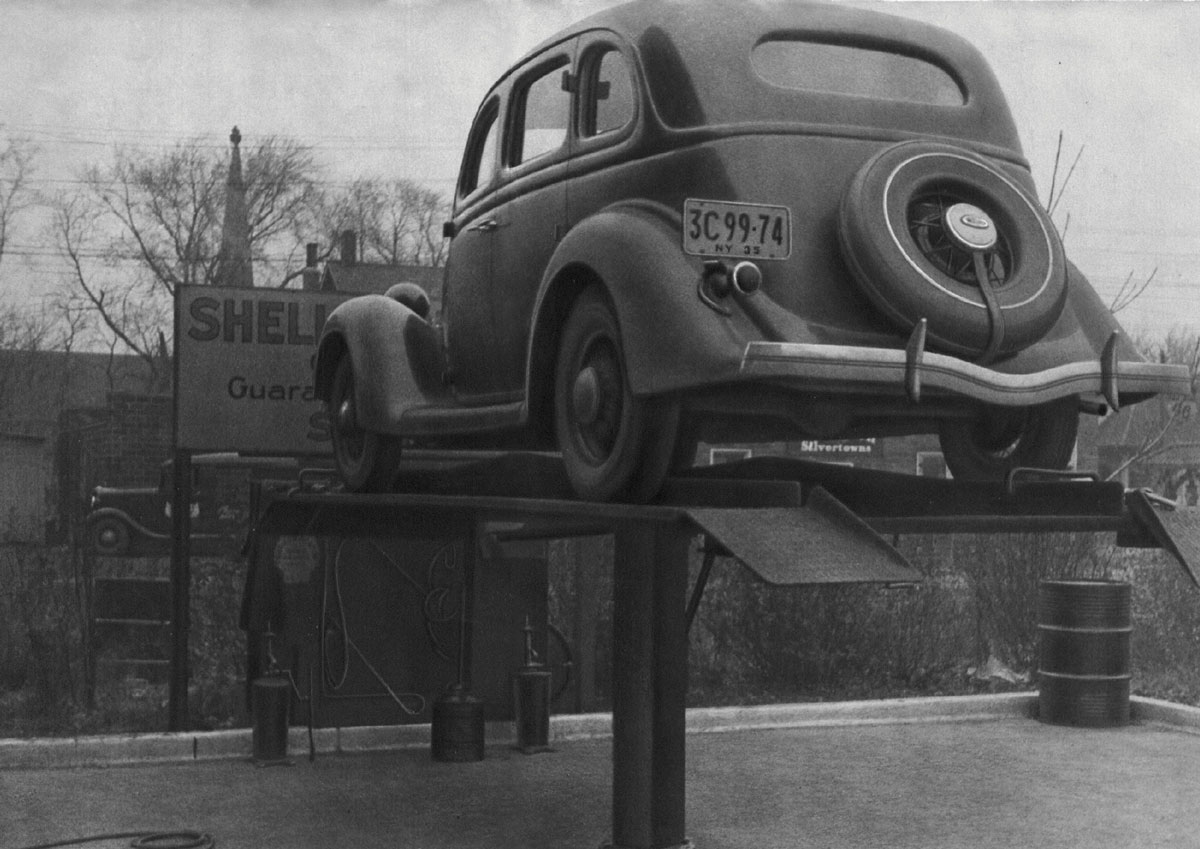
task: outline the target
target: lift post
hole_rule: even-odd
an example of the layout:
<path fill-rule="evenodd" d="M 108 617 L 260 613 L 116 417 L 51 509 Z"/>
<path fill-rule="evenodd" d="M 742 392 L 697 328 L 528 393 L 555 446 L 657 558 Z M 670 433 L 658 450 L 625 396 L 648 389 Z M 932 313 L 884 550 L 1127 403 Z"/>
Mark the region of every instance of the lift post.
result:
<path fill-rule="evenodd" d="M 685 840 L 685 712 L 687 685 L 687 634 L 685 612 L 690 531 L 682 522 L 625 521 L 615 527 L 613 638 L 613 737 L 612 836 L 615 847 L 662 847 L 679 845 Z"/>

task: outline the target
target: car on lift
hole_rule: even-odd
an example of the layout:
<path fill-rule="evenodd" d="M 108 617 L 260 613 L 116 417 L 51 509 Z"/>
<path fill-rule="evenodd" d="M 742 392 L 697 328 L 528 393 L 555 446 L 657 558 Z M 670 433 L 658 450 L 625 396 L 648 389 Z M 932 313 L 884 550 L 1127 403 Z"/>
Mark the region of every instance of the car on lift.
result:
<path fill-rule="evenodd" d="M 469 133 L 455 191 L 440 315 L 431 315 L 426 294 L 411 284 L 341 304 L 326 322 L 315 363 L 315 390 L 331 411 L 334 458 L 348 489 L 387 490 L 406 446 L 558 448 L 574 491 L 584 499 L 642 501 L 653 498 L 669 472 L 692 458 L 696 442 L 852 438 L 935 432 L 955 478 L 1000 480 L 1017 467 L 1065 468 L 1072 456 L 1080 416 L 1190 389 L 1185 369 L 1143 359 L 1079 270 L 1066 259 L 1056 227 L 1040 203 L 1008 106 L 984 58 L 965 40 L 931 25 L 841 5 L 680 2 L 637 2 L 603 11 L 546 41 L 507 71 L 484 96 Z"/>

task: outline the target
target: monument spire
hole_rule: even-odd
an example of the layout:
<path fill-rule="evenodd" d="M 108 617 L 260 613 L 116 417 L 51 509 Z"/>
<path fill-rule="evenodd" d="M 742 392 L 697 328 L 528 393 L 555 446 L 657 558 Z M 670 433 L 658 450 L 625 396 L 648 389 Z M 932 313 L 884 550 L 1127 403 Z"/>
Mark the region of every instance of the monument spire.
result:
<path fill-rule="evenodd" d="M 235 125 L 230 136 L 232 150 L 226 188 L 226 195 L 223 226 L 215 282 L 222 286 L 248 288 L 253 287 L 253 274 L 251 260 L 249 229 L 246 207 L 246 194 L 242 174 L 240 151 L 241 134 Z"/>

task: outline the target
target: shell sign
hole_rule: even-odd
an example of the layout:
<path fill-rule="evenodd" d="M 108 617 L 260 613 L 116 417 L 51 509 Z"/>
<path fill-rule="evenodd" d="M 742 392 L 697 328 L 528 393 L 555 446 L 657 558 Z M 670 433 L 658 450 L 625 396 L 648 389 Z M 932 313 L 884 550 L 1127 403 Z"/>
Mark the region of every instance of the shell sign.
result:
<path fill-rule="evenodd" d="M 328 452 L 329 429 L 326 411 L 314 395 L 312 365 L 317 343 L 327 315 L 338 304 L 354 295 L 347 293 L 286 290 L 180 286 L 175 298 L 175 447 L 185 450 L 300 455 Z"/>

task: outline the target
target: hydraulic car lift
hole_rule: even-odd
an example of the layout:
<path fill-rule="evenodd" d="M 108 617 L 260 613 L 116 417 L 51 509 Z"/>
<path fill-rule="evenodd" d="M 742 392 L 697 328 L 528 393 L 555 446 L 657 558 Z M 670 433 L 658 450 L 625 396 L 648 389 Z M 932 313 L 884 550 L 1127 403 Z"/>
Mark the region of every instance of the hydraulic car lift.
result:
<path fill-rule="evenodd" d="M 670 480 L 657 503 L 643 506 L 573 502 L 557 459 L 545 455 L 508 455 L 478 459 L 430 456 L 407 461 L 393 495 L 361 495 L 296 491 L 273 499 L 264 510 L 255 533 L 280 535 L 387 536 L 427 533 L 430 525 L 470 528 L 476 544 L 485 539 L 554 538 L 610 532 L 614 537 L 612 845 L 629 849 L 659 849 L 685 845 L 685 714 L 688 616 L 703 590 L 704 569 L 688 604 L 688 554 L 693 537 L 704 535 L 707 549 L 738 559 L 769 583 L 783 585 L 859 582 L 914 583 L 922 580 L 886 538 L 902 534 L 1079 531 L 1116 533 L 1121 546 L 1167 548 L 1194 580 L 1200 559 L 1200 511 L 1184 511 L 1147 493 L 1074 475 L 1019 471 L 1003 484 L 964 483 L 769 457 L 703 468 Z"/>

